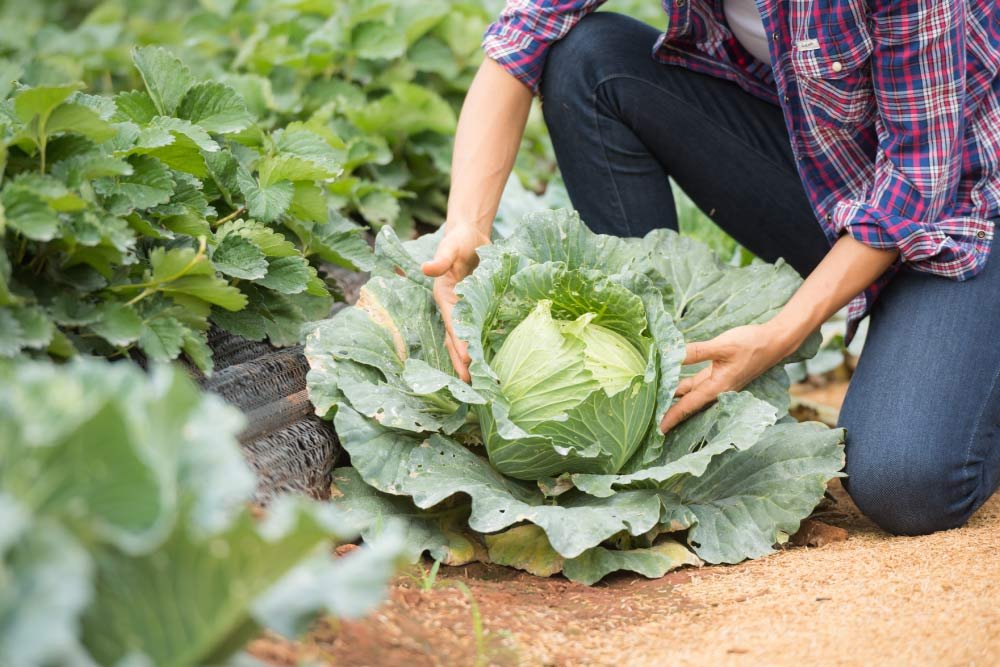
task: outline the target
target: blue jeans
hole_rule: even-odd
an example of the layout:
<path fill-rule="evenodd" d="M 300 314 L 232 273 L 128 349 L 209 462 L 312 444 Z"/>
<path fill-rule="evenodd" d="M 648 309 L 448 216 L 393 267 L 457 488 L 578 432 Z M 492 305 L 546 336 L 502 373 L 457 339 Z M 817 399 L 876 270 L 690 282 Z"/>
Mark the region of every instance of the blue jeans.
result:
<path fill-rule="evenodd" d="M 541 85 L 544 115 L 572 202 L 593 231 L 635 237 L 659 227 L 678 228 L 668 177 L 672 177 L 715 222 L 758 256 L 771 262 L 782 257 L 803 275 L 810 273 L 830 247 L 811 209 L 798 176 L 781 110 L 744 92 L 732 83 L 654 61 L 649 55 L 658 31 L 637 21 L 609 12 L 587 16 L 550 50 Z M 887 532 L 916 535 L 959 526 L 1000 486 L 1000 259 L 994 258 L 976 279 L 962 283 L 903 268 L 873 308 L 866 344 L 841 413 L 841 425 L 847 428 L 847 489 L 861 510 Z"/>

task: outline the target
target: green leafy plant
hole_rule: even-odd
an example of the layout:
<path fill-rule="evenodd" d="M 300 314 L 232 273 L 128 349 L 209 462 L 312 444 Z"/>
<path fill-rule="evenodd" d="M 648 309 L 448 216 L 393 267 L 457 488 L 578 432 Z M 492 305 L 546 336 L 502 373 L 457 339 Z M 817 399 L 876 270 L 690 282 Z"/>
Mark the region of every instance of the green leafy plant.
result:
<path fill-rule="evenodd" d="M 99 4 L 81 21 L 57 24 L 52 13 L 39 13 L 28 0 L 13 0 L 0 11 L 0 28 L 19 26 L 7 49 L 0 36 L 0 57 L 7 52 L 33 82 L 81 79 L 108 93 L 135 84 L 124 45 L 153 43 L 183 50 L 187 62 L 200 79 L 220 82 L 240 92 L 262 127 L 272 131 L 295 122 L 312 122 L 325 128 L 344 173 L 328 191 L 341 211 L 377 227 L 390 223 L 407 236 L 416 222 L 436 225 L 443 220 L 456 109 L 482 55 L 478 43 L 495 7 L 488 11 L 480 1 L 433 0 L 383 2 L 330 0 L 296 3 L 255 0 L 160 3 L 137 0 L 119 0 Z M 39 28 L 35 38 L 23 34 L 26 20 Z M 552 172 L 550 159 L 536 168 L 538 172 Z M 527 169 L 534 168 L 531 159 L 521 159 Z M 531 154 L 546 150 L 535 142 Z"/>
<path fill-rule="evenodd" d="M 235 436 L 244 423 L 241 414 L 214 397 L 202 395 L 178 369 L 156 368 L 149 377 L 132 364 L 79 360 L 60 366 L 44 361 L 0 362 L 0 665 L 113 665 L 126 661 L 160 665 L 219 664 L 264 627 L 295 635 L 322 610 L 352 616 L 367 612 L 381 599 L 401 545 L 395 536 L 334 561 L 329 538 L 351 539 L 358 527 L 328 505 L 286 498 L 271 507 L 260 521 L 250 513 L 255 479 L 243 460 Z"/>
<path fill-rule="evenodd" d="M 131 44 L 158 44 L 180 50 L 198 78 L 221 82 L 240 92 L 261 127 L 272 130 L 300 120 L 320 124 L 336 135 L 335 148 L 345 173 L 328 189 L 341 211 L 375 227 L 392 224 L 402 238 L 409 237 L 417 224 L 438 225 L 444 218 L 456 113 L 481 59 L 480 40 L 486 27 L 504 5 L 500 0 L 317 0 L 291 3 L 268 0 L 180 0 L 170 3 L 142 0 L 37 3 L 32 0 L 7 0 L 0 9 L 0 58 L 9 57 L 33 84 L 79 80 L 107 94 L 138 85 L 128 52 Z M 554 154 L 538 105 L 534 106 L 515 167 L 519 178 L 532 192 L 545 192 L 556 174 Z M 736 245 L 682 197 L 678 202 L 682 231 L 698 235 L 728 258 Z M 660 27 L 664 14 L 658 4 L 634 0 L 609 6 Z"/>
<path fill-rule="evenodd" d="M 132 55 L 145 88 L 107 97 L 84 94 L 80 84 L 11 87 L 0 106 L 0 220 L 4 249 L 0 254 L 0 356 L 11 356 L 23 350 L 42 350 L 61 358 L 79 351 L 115 357 L 137 348 L 153 361 L 167 361 L 183 354 L 206 372 L 213 365 L 205 334 L 210 322 L 248 338 L 286 345 L 298 342 L 301 324 L 327 316 L 334 299 L 316 268 L 327 262 L 360 269 L 370 266 L 370 251 L 361 228 L 341 216 L 331 205 L 326 187 L 343 172 L 331 135 L 323 128 L 299 122 L 270 132 L 260 128 L 241 95 L 224 83 L 197 79 L 182 62 L 160 47 L 144 47 Z"/>
<path fill-rule="evenodd" d="M 573 213 L 560 211 L 527 216 L 511 236 L 481 250 L 479 268 L 460 285 L 454 323 L 459 337 L 469 342 L 471 387 L 454 376 L 443 342 L 443 326 L 419 263 L 434 252 L 434 236 L 403 244 L 387 229 L 378 236 L 375 270 L 357 305 L 320 324 L 307 339 L 310 395 L 319 414 L 331 417 L 354 466 L 337 470 L 338 506 L 358 518 L 407 517 L 412 554 L 427 552 L 449 564 L 485 559 L 545 575 L 561 571 L 569 578 L 590 584 L 621 568 L 656 577 L 683 564 L 738 561 L 767 554 L 810 513 L 843 463 L 843 432 L 788 419 L 788 377 L 780 365 L 740 392 L 729 393 L 664 437 L 656 427 L 680 379 L 699 370 L 682 366 L 686 342 L 705 340 L 735 326 L 769 319 L 801 282 L 790 266 L 757 262 L 743 268 L 721 263 L 705 245 L 663 229 L 640 239 L 621 239 L 591 234 Z M 815 354 L 815 337 L 794 358 Z"/>

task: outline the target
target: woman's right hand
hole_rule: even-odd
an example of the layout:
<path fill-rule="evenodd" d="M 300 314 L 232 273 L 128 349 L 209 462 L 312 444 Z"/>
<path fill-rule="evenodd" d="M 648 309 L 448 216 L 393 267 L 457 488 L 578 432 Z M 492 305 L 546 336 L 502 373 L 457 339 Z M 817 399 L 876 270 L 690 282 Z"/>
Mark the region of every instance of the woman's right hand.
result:
<path fill-rule="evenodd" d="M 511 173 L 531 107 L 532 95 L 530 90 L 495 61 L 488 58 L 482 62 L 465 99 L 456 130 L 445 233 L 433 259 L 422 266 L 423 272 L 434 279 L 433 294 L 442 316 L 446 330 L 445 344 L 456 372 L 463 381 L 470 381 L 467 345 L 455 335 L 451 315 L 457 300 L 454 287 L 478 265 L 477 248 L 489 242 L 489 235 L 507 179 Z"/>
<path fill-rule="evenodd" d="M 425 275 L 435 278 L 433 288 L 433 295 L 442 316 L 446 331 L 445 344 L 456 372 L 461 379 L 467 382 L 471 380 L 468 368 L 470 361 L 466 343 L 457 337 L 453 328 L 452 313 L 458 297 L 455 292 L 456 284 L 470 274 L 478 264 L 477 248 L 490 242 L 489 237 L 472 225 L 448 225 L 433 259 L 423 264 L 422 269 Z"/>

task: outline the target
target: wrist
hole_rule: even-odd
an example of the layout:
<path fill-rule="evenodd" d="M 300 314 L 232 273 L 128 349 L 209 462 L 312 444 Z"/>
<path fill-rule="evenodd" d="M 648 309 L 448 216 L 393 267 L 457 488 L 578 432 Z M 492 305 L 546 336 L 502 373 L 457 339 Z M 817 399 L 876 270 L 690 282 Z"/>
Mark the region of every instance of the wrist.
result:
<path fill-rule="evenodd" d="M 473 219 L 449 216 L 444 225 L 446 234 L 456 233 L 480 237 L 487 242 L 490 240 L 492 225 L 480 222 Z"/>
<path fill-rule="evenodd" d="M 818 325 L 813 325 L 811 319 L 800 313 L 790 312 L 782 310 L 770 320 L 763 324 L 767 336 L 779 349 L 783 357 L 790 356 L 798 350 Z"/>

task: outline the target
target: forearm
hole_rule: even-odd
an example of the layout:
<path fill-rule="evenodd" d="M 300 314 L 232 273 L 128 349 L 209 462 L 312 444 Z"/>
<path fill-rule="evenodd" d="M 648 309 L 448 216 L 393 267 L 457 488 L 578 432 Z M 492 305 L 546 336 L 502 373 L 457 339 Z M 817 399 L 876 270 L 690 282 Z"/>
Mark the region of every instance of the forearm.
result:
<path fill-rule="evenodd" d="M 448 205 L 448 226 L 471 225 L 488 237 L 507 180 L 513 168 L 531 106 L 532 94 L 526 87 L 494 61 L 486 59 L 477 73 L 464 102 L 457 129 L 452 164 L 451 188 Z"/>
<path fill-rule="evenodd" d="M 865 245 L 851 237 L 844 235 L 836 242 L 830 251 L 779 313 L 767 323 L 777 337 L 785 341 L 789 352 L 797 348 L 816 329 L 884 273 L 897 259 L 899 251 L 876 249 Z"/>

